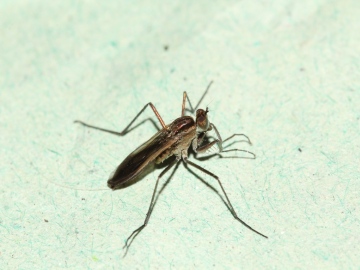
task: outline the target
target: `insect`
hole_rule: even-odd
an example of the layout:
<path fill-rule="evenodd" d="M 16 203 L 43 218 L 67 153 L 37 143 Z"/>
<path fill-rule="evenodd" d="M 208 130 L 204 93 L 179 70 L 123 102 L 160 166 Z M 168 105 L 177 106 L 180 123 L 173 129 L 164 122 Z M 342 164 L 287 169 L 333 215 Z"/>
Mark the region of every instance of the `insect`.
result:
<path fill-rule="evenodd" d="M 155 185 L 147 214 L 143 224 L 140 227 L 133 231 L 126 241 L 124 247 L 126 249 L 124 257 L 135 238 L 147 225 L 155 203 L 155 196 L 158 186 L 159 181 L 164 174 L 170 170 L 174 165 L 182 160 L 186 164 L 195 168 L 212 177 L 217 180 L 226 199 L 225 203 L 235 219 L 254 232 L 267 239 L 267 237 L 250 226 L 239 218 L 218 176 L 198 165 L 188 159 L 188 150 L 191 145 L 194 153 L 204 153 L 216 144 L 218 147 L 218 153 L 237 151 L 251 153 L 255 159 L 255 154 L 245 150 L 237 149 L 223 150 L 223 143 L 231 139 L 236 136 L 244 136 L 250 145 L 251 143 L 248 137 L 243 134 L 234 134 L 223 141 L 215 125 L 209 121 L 208 117 L 209 109 L 197 109 L 213 82 L 211 81 L 205 91 L 197 105 L 193 108 L 186 91 L 183 92 L 183 96 L 181 116 L 168 125 L 166 125 L 156 108 L 151 102 L 147 103 L 122 132 L 117 132 L 90 125 L 78 120 L 74 121 L 84 126 L 122 136 L 131 131 L 130 127 L 149 105 L 163 128 L 157 132 L 157 133 L 127 156 L 110 177 L 107 183 L 109 187 L 114 190 L 120 187 L 125 183 L 138 177 L 149 165 L 154 163 L 158 164 L 172 156 L 176 156 L 159 175 Z M 204 138 L 211 129 L 215 132 L 217 138 L 210 142 Z M 195 120 L 190 116 L 185 115 L 186 110 L 193 112 L 197 111 Z M 186 100 L 189 103 L 190 109 L 186 109 Z"/>

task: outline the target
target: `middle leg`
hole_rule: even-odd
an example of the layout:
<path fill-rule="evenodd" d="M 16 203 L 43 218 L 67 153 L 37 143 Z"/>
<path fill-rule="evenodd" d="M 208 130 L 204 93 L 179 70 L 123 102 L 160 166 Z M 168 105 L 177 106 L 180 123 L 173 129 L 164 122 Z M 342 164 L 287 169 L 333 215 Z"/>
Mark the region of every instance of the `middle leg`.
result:
<path fill-rule="evenodd" d="M 178 159 L 176 159 L 170 163 L 160 174 L 157 179 L 152 196 L 148 211 L 146 215 L 143 225 L 142 225 L 131 233 L 131 234 L 127 239 L 123 248 L 127 249 L 126 250 L 124 256 L 125 257 L 132 243 L 138 234 L 145 228 L 148 223 L 150 217 L 154 207 L 154 202 L 155 196 L 160 178 L 176 163 L 180 160 Z"/>

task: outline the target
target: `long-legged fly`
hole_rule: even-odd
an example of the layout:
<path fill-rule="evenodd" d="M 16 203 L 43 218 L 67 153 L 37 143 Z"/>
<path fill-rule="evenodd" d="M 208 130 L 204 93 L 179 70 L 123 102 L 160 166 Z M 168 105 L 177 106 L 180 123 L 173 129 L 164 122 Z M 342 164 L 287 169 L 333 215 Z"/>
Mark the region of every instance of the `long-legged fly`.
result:
<path fill-rule="evenodd" d="M 196 164 L 188 160 L 188 150 L 191 145 L 195 153 L 203 153 L 216 144 L 218 147 L 218 153 L 234 151 L 240 151 L 250 153 L 255 159 L 255 154 L 245 150 L 237 149 L 223 150 L 223 143 L 236 136 L 244 136 L 250 145 L 251 143 L 248 137 L 243 134 L 234 134 L 223 141 L 215 125 L 208 120 L 208 109 L 197 109 L 199 105 L 208 91 L 212 83 L 211 81 L 197 105 L 193 108 L 186 92 L 183 92 L 183 96 L 181 116 L 168 125 L 166 125 L 156 108 L 151 102 L 145 105 L 141 110 L 122 132 L 117 132 L 93 126 L 78 120 L 74 121 L 87 127 L 103 131 L 122 136 L 129 132 L 132 125 L 148 106 L 152 109 L 162 127 L 157 133 L 127 156 L 110 177 L 107 183 L 109 187 L 114 190 L 122 186 L 124 183 L 134 179 L 151 164 L 158 164 L 172 156 L 176 157 L 159 175 L 156 182 L 146 217 L 143 224 L 138 228 L 132 232 L 125 242 L 124 248 L 126 248 L 125 255 L 134 239 L 147 225 L 155 203 L 155 196 L 160 178 L 173 166 L 181 160 L 191 166 L 216 179 L 226 199 L 227 205 L 234 218 L 251 230 L 261 236 L 266 238 L 268 237 L 254 229 L 239 218 L 218 176 Z M 217 138 L 211 142 L 204 140 L 208 131 L 214 130 Z M 185 115 L 186 109 L 192 113 L 196 111 L 196 116 L 195 120 L 190 116 Z M 190 109 L 185 108 L 186 99 L 189 102 Z"/>

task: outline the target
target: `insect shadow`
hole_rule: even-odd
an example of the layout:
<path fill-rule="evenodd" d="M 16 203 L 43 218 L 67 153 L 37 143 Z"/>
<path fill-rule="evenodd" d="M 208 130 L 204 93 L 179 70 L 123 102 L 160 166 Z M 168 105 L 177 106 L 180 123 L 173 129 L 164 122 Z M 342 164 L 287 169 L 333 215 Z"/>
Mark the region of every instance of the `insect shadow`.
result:
<path fill-rule="evenodd" d="M 218 176 L 193 162 L 188 159 L 188 152 L 190 147 L 194 157 L 198 160 L 206 160 L 215 156 L 222 158 L 230 158 L 222 155 L 223 153 L 230 152 L 241 152 L 250 154 L 250 158 L 246 156 L 241 158 L 245 158 L 256 159 L 255 154 L 249 151 L 235 148 L 231 149 L 225 149 L 239 141 L 232 142 L 224 148 L 223 144 L 235 137 L 242 137 L 251 145 L 250 139 L 244 134 L 240 134 L 236 133 L 224 140 L 221 138 L 220 134 L 215 125 L 208 120 L 208 116 L 209 110 L 197 109 L 213 82 L 211 81 L 196 106 L 193 107 L 185 90 L 183 93 L 181 116 L 168 125 L 166 125 L 156 108 L 151 102 L 145 105 L 142 109 L 135 117 L 125 128 L 122 132 L 118 132 L 90 125 L 78 120 L 73 121 L 84 126 L 116 135 L 121 136 L 125 135 L 147 121 L 149 121 L 158 129 L 157 133 L 127 156 L 110 177 L 107 183 L 109 188 L 114 190 L 125 188 L 137 182 L 143 178 L 157 166 L 163 169 L 157 178 L 147 214 L 143 224 L 131 233 L 127 239 L 124 246 L 125 251 L 124 255 L 125 257 L 132 243 L 136 237 L 146 226 L 159 196 L 167 185 L 174 174 L 180 162 L 183 161 L 185 166 L 192 174 L 215 192 L 221 199 L 235 219 L 254 232 L 267 239 L 267 237 L 250 226 L 239 218 Z M 161 124 L 161 128 L 150 118 L 145 119 L 135 126 L 131 127 L 136 120 L 149 105 Z M 213 186 L 209 184 L 193 171 L 190 167 L 198 170 L 214 178 L 218 183 L 224 195 L 225 200 Z M 176 165 L 170 176 L 161 188 L 156 196 L 159 180 L 175 165 Z M 197 153 L 204 153 L 211 149 L 217 144 L 217 153 L 204 157 L 197 157 Z M 196 119 L 185 115 L 186 111 L 193 113 L 196 112 Z M 211 130 L 215 132 L 216 138 L 207 136 L 207 133 Z M 186 100 L 191 108 L 186 108 Z"/>

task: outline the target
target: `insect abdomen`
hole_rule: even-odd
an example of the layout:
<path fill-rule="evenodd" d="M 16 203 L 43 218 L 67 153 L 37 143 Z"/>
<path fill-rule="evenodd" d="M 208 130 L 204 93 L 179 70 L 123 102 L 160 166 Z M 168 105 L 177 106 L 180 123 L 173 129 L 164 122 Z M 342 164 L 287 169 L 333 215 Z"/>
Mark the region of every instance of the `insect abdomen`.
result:
<path fill-rule="evenodd" d="M 169 148 L 171 149 L 168 149 L 163 152 L 155 159 L 155 163 L 157 164 L 161 163 L 168 158 L 173 155 L 174 148 Z"/>

